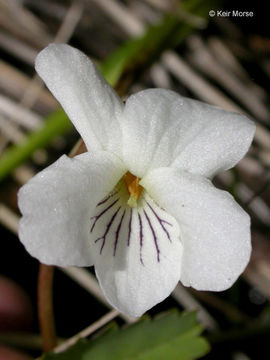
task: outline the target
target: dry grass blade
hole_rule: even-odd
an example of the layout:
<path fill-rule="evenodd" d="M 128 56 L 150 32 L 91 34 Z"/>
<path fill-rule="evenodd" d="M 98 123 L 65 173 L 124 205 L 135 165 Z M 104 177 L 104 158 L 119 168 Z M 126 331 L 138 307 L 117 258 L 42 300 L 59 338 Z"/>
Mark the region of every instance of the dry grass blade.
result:
<path fill-rule="evenodd" d="M 0 46 L 1 48 L 17 58 L 22 61 L 29 65 L 33 65 L 38 52 L 38 51 L 34 49 L 30 46 L 18 40 L 12 36 L 11 35 L 0 32 Z"/>
<path fill-rule="evenodd" d="M 68 10 L 58 31 L 53 41 L 56 42 L 67 42 L 72 35 L 77 25 L 80 20 L 83 10 L 83 5 L 82 1 L 74 0 Z M 39 79 L 38 75 L 35 75 L 32 80 L 25 92 L 20 102 L 23 106 L 28 108 L 32 107 L 38 98 L 44 86 L 43 82 Z"/>
<path fill-rule="evenodd" d="M 179 283 L 175 289 L 172 294 L 172 297 L 187 310 L 193 310 L 191 311 L 197 310 L 198 312 L 198 319 L 208 330 L 212 331 L 218 328 L 218 325 L 214 318 L 210 315 L 202 305 L 196 300 L 194 296 L 190 294 L 190 292 Z"/>
<path fill-rule="evenodd" d="M 82 287 L 94 296 L 102 303 L 107 307 L 111 308 L 111 305 L 108 303 L 103 294 L 96 279 L 95 278 L 91 273 L 86 270 L 81 268 L 70 267 L 68 268 L 60 268 L 61 272 L 62 271 Z M 118 315 L 122 318 L 128 323 L 132 323 L 138 320 L 135 319 L 125 315 L 118 312 Z"/>
<path fill-rule="evenodd" d="M 133 13 L 132 13 L 122 4 L 118 1 L 112 0 L 89 0 L 94 2 L 118 24 L 128 35 L 132 36 L 136 36 L 142 34 L 144 30 L 144 26 L 140 20 L 135 17 Z"/>
<path fill-rule="evenodd" d="M 249 282 L 265 296 L 270 301 L 270 261 L 269 257 L 270 249 L 269 239 L 265 236 L 259 233 L 255 232 L 253 235 L 253 242 L 254 246 L 250 263 L 244 274 L 244 276 L 248 282 Z"/>
<path fill-rule="evenodd" d="M 2 27 L 12 34 L 20 39 L 26 40 L 34 45 L 43 47 L 49 40 L 50 42 L 50 37 L 43 23 L 36 18 L 33 13 L 29 12 L 25 7 L 23 7 L 19 1 L 13 0 L 6 1 L 4 0 L 0 0 L 0 23 Z"/>
<path fill-rule="evenodd" d="M 9 98 L 5 96 L 1 95 L 0 96 L 0 111 L 4 116 L 8 117 L 19 125 L 29 130 L 33 130 L 39 128 L 41 125 L 43 120 L 42 119 L 39 115 L 27 109 L 13 101 Z"/>
<path fill-rule="evenodd" d="M 118 311 L 114 310 L 112 310 L 97 321 L 87 327 L 81 331 L 77 334 L 70 338 L 54 348 L 53 351 L 54 353 L 58 353 L 62 352 L 66 350 L 77 342 L 79 339 L 88 337 L 89 336 L 102 327 L 118 316 Z M 42 358 L 40 357 L 35 360 L 41 360 Z"/>
<path fill-rule="evenodd" d="M 11 210 L 6 206 L 4 204 L 0 203 L 0 223 L 1 223 L 8 229 L 13 233 L 16 234 L 18 233 L 19 216 Z"/>
<path fill-rule="evenodd" d="M 243 83 L 228 69 L 218 62 L 216 57 L 214 57 L 207 46 L 203 42 L 199 37 L 195 36 L 189 39 L 189 43 L 192 50 L 192 52 L 189 57 L 190 61 L 201 70 L 218 82 L 243 104 L 250 112 L 254 116 L 265 123 L 268 123 L 269 117 L 269 112 L 268 110 L 261 101 L 254 93 L 252 89 L 250 89 Z"/>
<path fill-rule="evenodd" d="M 15 100 L 20 100 L 22 96 L 30 85 L 31 79 L 23 73 L 17 69 L 11 66 L 5 62 L 0 60 L 0 88 L 4 90 L 4 92 L 12 98 L 17 99 Z M 36 110 L 38 110 L 43 113 L 45 112 L 49 112 L 53 110 L 57 107 L 57 101 L 53 97 L 47 90 L 43 89 L 39 95 L 36 104 L 32 107 Z"/>
<path fill-rule="evenodd" d="M 2 134 L 4 134 L 8 140 L 14 143 L 21 143 L 25 138 L 25 134 L 19 129 L 17 125 L 9 121 L 9 119 L 1 114 L 0 115 L 0 127 Z"/>

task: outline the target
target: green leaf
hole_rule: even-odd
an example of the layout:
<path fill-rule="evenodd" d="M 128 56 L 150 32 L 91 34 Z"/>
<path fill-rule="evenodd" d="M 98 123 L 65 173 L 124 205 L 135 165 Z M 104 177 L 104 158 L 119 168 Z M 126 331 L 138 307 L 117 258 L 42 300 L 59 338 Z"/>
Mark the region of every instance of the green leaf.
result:
<path fill-rule="evenodd" d="M 171 311 L 158 316 L 152 320 L 145 316 L 141 321 L 128 327 L 112 331 L 103 335 L 98 338 L 91 341 L 83 340 L 79 341 L 65 352 L 58 354 L 49 353 L 43 355 L 43 360 L 108 360 L 116 360 L 192 360 L 204 355 L 209 351 L 209 346 L 205 339 L 199 336 L 203 328 L 196 322 L 196 313 L 185 313 L 181 315 L 178 311 Z"/>

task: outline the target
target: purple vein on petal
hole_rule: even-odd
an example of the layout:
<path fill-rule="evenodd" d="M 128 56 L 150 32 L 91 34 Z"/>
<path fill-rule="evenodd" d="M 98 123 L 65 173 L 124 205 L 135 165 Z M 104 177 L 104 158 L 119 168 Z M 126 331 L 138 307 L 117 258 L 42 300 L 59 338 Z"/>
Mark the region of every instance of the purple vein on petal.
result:
<path fill-rule="evenodd" d="M 98 215 L 91 217 L 90 221 L 91 220 L 94 219 L 94 222 L 91 228 L 90 232 L 92 232 L 94 229 L 96 223 L 99 218 L 103 215 L 118 202 L 119 198 L 117 199 L 111 204 L 100 213 Z"/>
<path fill-rule="evenodd" d="M 125 209 L 122 215 L 116 231 L 115 236 L 114 248 L 114 252 L 113 255 L 115 256 L 117 248 L 118 241 L 119 237 L 119 235 L 121 228 L 122 224 L 126 211 Z"/>
<path fill-rule="evenodd" d="M 127 246 L 131 245 L 130 244 L 131 231 L 132 227 L 132 215 L 133 211 L 131 207 L 130 211 L 130 215 L 128 229 L 128 233 Z"/>
<path fill-rule="evenodd" d="M 103 240 L 102 243 L 100 250 L 100 254 L 101 254 L 104 246 L 105 245 L 106 237 L 116 217 L 121 207 L 121 205 L 114 213 L 111 218 L 108 224 L 107 224 L 105 232 L 104 232 L 103 236 L 100 237 L 95 240 L 95 244 L 96 243 L 100 240 L 102 239 Z"/>
<path fill-rule="evenodd" d="M 143 227 L 141 217 L 142 216 L 138 213 L 139 224 L 140 228 L 139 237 L 140 235 L 140 261 L 142 265 L 144 265 L 142 257 L 142 253 L 143 239 Z"/>
<path fill-rule="evenodd" d="M 144 214 L 146 218 L 152 233 L 153 237 L 156 250 L 157 254 L 157 260 L 159 263 L 160 259 L 160 252 L 158 244 L 157 239 L 156 233 L 153 227 L 150 219 L 144 209 Z"/>
<path fill-rule="evenodd" d="M 119 191 L 113 191 L 115 192 L 111 193 L 96 205 L 96 207 L 97 207 L 105 203 L 110 199 L 115 196 L 118 192 Z"/>
<path fill-rule="evenodd" d="M 166 233 L 167 237 L 171 243 L 171 238 L 169 233 L 166 228 L 165 229 L 164 223 L 170 226 L 172 226 L 172 224 L 165 220 L 159 217 L 158 215 L 148 202 L 147 203 L 148 207 L 150 208 L 153 213 L 160 224 L 164 232 Z"/>

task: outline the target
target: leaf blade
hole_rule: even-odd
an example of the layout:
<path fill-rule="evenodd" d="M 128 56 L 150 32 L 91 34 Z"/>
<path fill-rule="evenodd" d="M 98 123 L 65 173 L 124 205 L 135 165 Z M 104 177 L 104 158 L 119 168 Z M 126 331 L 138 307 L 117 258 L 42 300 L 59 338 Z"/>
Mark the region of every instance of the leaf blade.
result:
<path fill-rule="evenodd" d="M 103 360 L 110 358 L 110 360 L 160 360 L 165 358 L 169 360 L 193 360 L 207 353 L 209 346 L 205 339 L 199 336 L 202 331 L 202 327 L 197 322 L 195 313 L 188 313 L 180 314 L 176 311 L 171 311 L 153 319 L 145 318 L 141 321 L 126 328 L 106 334 L 94 340 L 88 342 L 85 340 L 79 342 L 65 352 L 60 354 L 46 354 L 43 360 L 84 360 L 88 359 Z"/>

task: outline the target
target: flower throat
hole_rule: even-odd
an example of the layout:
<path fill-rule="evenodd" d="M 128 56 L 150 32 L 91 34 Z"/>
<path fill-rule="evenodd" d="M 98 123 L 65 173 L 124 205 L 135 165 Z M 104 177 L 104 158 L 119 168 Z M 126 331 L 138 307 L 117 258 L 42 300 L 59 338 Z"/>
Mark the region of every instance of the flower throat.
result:
<path fill-rule="evenodd" d="M 126 188 L 129 194 L 129 197 L 128 204 L 130 207 L 134 207 L 137 205 L 137 201 L 141 195 L 143 190 L 143 188 L 139 183 L 141 179 L 137 177 L 128 171 L 123 177 Z"/>

